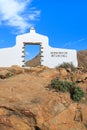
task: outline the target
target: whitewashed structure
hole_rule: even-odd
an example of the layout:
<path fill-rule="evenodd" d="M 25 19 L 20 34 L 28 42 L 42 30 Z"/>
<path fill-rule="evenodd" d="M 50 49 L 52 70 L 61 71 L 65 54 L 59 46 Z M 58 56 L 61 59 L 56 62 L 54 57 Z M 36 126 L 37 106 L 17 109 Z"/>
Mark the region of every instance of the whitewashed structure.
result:
<path fill-rule="evenodd" d="M 39 44 L 41 49 L 40 58 L 41 65 L 47 66 L 51 68 L 53 68 L 63 63 L 63 62 L 70 63 L 71 63 L 76 67 L 78 66 L 77 55 L 77 54 L 76 50 L 64 49 L 56 48 L 52 48 L 54 47 L 49 46 L 49 40 L 47 36 L 41 35 L 37 33 L 36 33 L 34 28 L 31 28 L 29 33 L 24 34 L 22 35 L 18 35 L 16 38 L 16 45 L 10 48 L 6 48 L 0 49 L 0 67 L 8 67 L 14 65 L 18 65 L 22 67 L 25 66 L 25 45 L 28 44 L 33 44 L 37 45 Z"/>

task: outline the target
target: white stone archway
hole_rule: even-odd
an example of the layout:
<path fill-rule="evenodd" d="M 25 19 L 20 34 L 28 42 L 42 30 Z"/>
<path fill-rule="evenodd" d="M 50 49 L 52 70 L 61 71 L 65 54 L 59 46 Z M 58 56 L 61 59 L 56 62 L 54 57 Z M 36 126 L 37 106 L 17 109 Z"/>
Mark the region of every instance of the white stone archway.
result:
<path fill-rule="evenodd" d="M 72 63 L 76 68 L 78 65 L 77 56 L 77 52 L 76 50 L 66 49 L 54 48 L 50 46 L 49 45 L 49 41 L 48 37 L 37 33 L 36 32 L 34 28 L 31 28 L 29 33 L 24 34 L 20 35 L 19 34 L 16 38 L 16 45 L 14 47 L 10 48 L 6 48 L 0 49 L 0 67 L 7 67 L 13 65 L 25 66 L 24 55 L 24 43 L 38 44 L 39 43 L 41 47 L 41 55 L 40 59 L 41 65 L 47 66 L 51 68 L 53 68 L 65 62 L 68 63 Z"/>

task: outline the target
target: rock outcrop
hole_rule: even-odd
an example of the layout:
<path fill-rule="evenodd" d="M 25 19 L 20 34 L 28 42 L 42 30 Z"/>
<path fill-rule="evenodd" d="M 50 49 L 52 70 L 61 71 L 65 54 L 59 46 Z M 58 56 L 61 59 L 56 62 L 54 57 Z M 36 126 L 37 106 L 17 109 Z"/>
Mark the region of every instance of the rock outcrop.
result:
<path fill-rule="evenodd" d="M 87 50 L 81 50 L 83 51 L 78 51 L 77 55 L 78 59 L 79 66 L 87 67 Z"/>

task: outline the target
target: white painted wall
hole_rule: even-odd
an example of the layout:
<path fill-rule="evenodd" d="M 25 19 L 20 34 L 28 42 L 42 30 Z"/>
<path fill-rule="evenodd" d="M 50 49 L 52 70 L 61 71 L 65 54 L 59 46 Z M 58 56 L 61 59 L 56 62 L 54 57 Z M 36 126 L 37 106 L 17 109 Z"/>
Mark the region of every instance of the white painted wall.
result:
<path fill-rule="evenodd" d="M 20 55 L 21 51 L 21 47 L 19 50 L 17 47 L 18 46 L 13 46 L 15 47 L 9 48 L 0 49 L 0 67 L 8 67 L 12 65 L 23 65 L 18 63 L 20 62 L 18 61 L 22 61 L 22 59 Z"/>
<path fill-rule="evenodd" d="M 22 66 L 24 65 L 24 43 L 30 43 L 35 44 L 39 43 L 41 46 L 41 65 L 47 66 L 51 68 L 53 68 L 57 66 L 58 65 L 62 64 L 64 62 L 73 63 L 73 64 L 76 68 L 78 65 L 77 58 L 77 54 L 76 50 L 62 49 L 58 48 L 54 48 L 50 47 L 48 43 L 49 43 L 49 40 L 47 36 L 41 35 L 37 33 L 36 33 L 34 29 L 32 29 L 31 28 L 30 33 L 27 33 L 22 35 L 18 35 L 16 38 L 16 45 L 14 47 L 10 48 L 8 48 L 0 49 L 0 67 L 8 67 L 13 65 L 17 65 Z"/>
<path fill-rule="evenodd" d="M 65 62 L 68 63 L 72 63 L 76 68 L 78 66 L 77 57 L 77 52 L 75 50 L 63 49 L 48 47 L 47 46 L 44 50 L 43 55 L 44 56 L 43 59 L 42 65 L 46 65 L 50 67 L 51 68 L 53 68 L 62 64 Z"/>

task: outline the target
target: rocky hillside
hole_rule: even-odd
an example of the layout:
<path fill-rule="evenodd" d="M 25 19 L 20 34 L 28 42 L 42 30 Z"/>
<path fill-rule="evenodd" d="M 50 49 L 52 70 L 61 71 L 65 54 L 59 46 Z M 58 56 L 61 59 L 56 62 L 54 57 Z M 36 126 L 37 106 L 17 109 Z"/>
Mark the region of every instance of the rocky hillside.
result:
<path fill-rule="evenodd" d="M 87 67 L 87 50 L 82 50 L 84 51 L 79 51 L 77 52 L 78 62 L 79 67 L 80 66 Z M 26 62 L 26 66 L 29 66 L 32 67 L 30 66 L 34 67 L 40 65 L 40 55 L 39 53 L 36 57 L 31 60 Z"/>
<path fill-rule="evenodd" d="M 33 67 L 41 65 L 40 64 L 40 54 L 39 54 L 32 59 L 26 62 L 25 66 L 29 67 Z"/>
<path fill-rule="evenodd" d="M 40 66 L 33 68 L 21 68 L 17 66 L 11 66 L 13 67 L 5 68 L 0 68 L 0 130 L 87 130 L 87 95 L 86 97 L 87 91 L 87 68 L 78 68 L 74 73 L 70 68 L 66 69 L 62 68 L 52 69 L 42 66 L 41 68 Z M 50 83 L 52 79 L 56 78 L 56 77 L 62 80 L 66 80 L 72 82 L 72 81 L 76 83 L 85 93 L 85 97 L 79 102 L 73 102 L 71 98 L 69 93 L 57 92 L 51 90 L 47 87 Z"/>
<path fill-rule="evenodd" d="M 79 51 L 78 54 L 78 60 L 79 66 L 87 67 L 87 50 L 82 50 L 84 51 Z"/>

